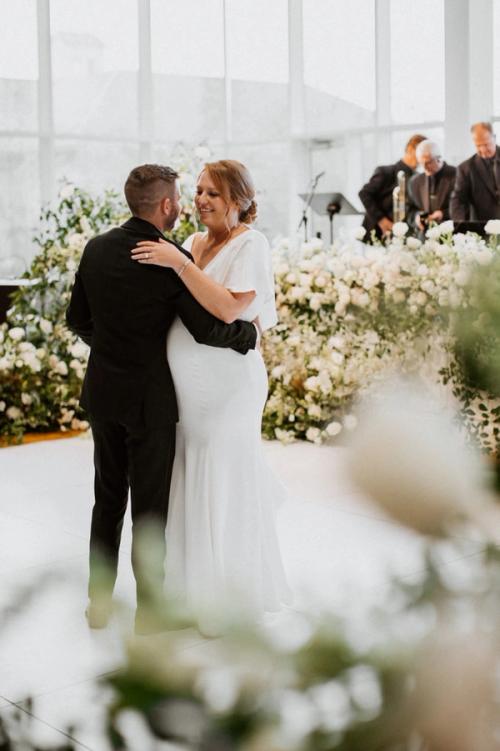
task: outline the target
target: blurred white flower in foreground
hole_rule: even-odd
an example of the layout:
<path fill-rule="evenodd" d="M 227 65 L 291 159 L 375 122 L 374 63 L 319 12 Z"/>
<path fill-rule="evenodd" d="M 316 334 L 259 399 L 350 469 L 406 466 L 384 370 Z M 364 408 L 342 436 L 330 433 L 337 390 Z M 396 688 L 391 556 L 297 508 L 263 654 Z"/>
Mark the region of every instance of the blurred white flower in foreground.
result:
<path fill-rule="evenodd" d="M 486 471 L 481 459 L 465 444 L 463 438 L 449 415 L 445 414 L 419 386 L 400 382 L 393 382 L 378 394 L 361 414 L 360 426 L 352 441 L 351 470 L 354 481 L 385 510 L 398 521 L 425 534 L 441 534 L 449 525 L 480 513 L 487 508 Z"/>

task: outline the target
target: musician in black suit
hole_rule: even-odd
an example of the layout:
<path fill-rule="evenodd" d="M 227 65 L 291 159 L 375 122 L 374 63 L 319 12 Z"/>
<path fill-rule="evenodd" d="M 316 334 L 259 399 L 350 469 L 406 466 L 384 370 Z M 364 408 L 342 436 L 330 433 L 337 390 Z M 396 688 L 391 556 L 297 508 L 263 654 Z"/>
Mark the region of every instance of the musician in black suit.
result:
<path fill-rule="evenodd" d="M 408 140 L 403 157 L 394 164 L 377 167 L 370 179 L 358 193 L 366 212 L 363 223 L 368 235 L 374 230 L 377 237 L 381 238 L 391 231 L 393 222 L 393 190 L 397 185 L 397 175 L 400 170 L 405 173 L 407 181 L 412 177 L 417 164 L 415 151 L 418 144 L 426 138 L 422 135 L 416 134 Z"/>
<path fill-rule="evenodd" d="M 451 195 L 454 187 L 456 172 L 456 168 L 446 163 L 443 159 L 439 145 L 429 139 L 419 143 L 416 149 L 416 156 L 418 164 L 423 168 L 423 172 L 415 175 L 411 179 L 408 186 L 409 202 L 409 209 L 408 216 L 410 221 L 418 230 L 423 231 L 429 222 L 440 222 L 448 220 L 450 216 L 449 212 Z M 426 217 L 422 222 L 421 214 Z"/>
<path fill-rule="evenodd" d="M 92 628 L 104 627 L 109 619 L 113 586 L 116 578 L 121 531 L 130 487 L 133 528 L 132 562 L 137 588 L 136 632 L 144 633 L 154 629 L 145 619 L 149 599 L 163 590 L 165 535 L 169 491 L 175 448 L 175 426 L 178 416 L 174 387 L 166 356 L 166 334 L 177 314 L 197 342 L 218 347 L 230 347 L 243 355 L 256 346 L 257 328 L 251 323 L 239 321 L 227 325 L 211 315 L 194 299 L 173 270 L 134 262 L 130 251 L 142 240 L 160 240 L 164 231 L 172 228 L 179 212 L 178 174 L 170 168 L 156 165 L 143 165 L 132 170 L 125 185 L 125 194 L 132 216 L 125 224 L 91 240 L 86 246 L 76 275 L 67 317 L 68 327 L 91 347 L 90 356 L 82 391 L 81 404 L 88 414 L 94 439 L 95 499 L 91 524 L 88 622 Z M 145 571 L 140 564 L 137 544 L 141 530 L 146 528 L 154 535 L 158 560 Z M 104 560 L 107 565 L 109 580 L 102 598 L 99 563 Z"/>
<path fill-rule="evenodd" d="M 487 122 L 478 122 L 471 127 L 472 138 L 476 148 L 476 154 L 463 162 L 458 166 L 455 186 L 451 201 L 451 218 L 455 221 L 500 219 L 500 150 L 496 145 L 496 141 L 492 126 Z"/>

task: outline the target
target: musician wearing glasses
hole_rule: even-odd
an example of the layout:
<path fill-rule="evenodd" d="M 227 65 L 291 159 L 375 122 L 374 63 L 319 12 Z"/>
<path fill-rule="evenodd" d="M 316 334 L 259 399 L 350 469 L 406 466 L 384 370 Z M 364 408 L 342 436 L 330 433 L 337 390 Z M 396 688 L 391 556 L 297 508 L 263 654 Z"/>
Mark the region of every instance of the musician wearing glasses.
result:
<path fill-rule="evenodd" d="M 363 223 L 369 237 L 373 230 L 377 238 L 381 238 L 389 233 L 395 220 L 393 213 L 394 198 L 393 192 L 403 180 L 403 176 L 397 174 L 403 172 L 406 183 L 414 173 L 417 164 L 415 151 L 418 144 L 425 140 L 425 136 L 416 134 L 410 138 L 406 145 L 403 157 L 394 164 L 377 167 L 370 179 L 359 192 L 360 199 L 365 209 L 365 215 Z M 406 192 L 400 189 L 401 197 Z"/>
<path fill-rule="evenodd" d="M 416 149 L 416 155 L 417 163 L 423 171 L 411 178 L 408 186 L 409 208 L 409 221 L 418 230 L 423 232 L 432 221 L 438 223 L 450 219 L 450 202 L 456 175 L 456 168 L 446 163 L 442 156 L 440 146 L 434 141 L 428 139 L 419 143 Z"/>

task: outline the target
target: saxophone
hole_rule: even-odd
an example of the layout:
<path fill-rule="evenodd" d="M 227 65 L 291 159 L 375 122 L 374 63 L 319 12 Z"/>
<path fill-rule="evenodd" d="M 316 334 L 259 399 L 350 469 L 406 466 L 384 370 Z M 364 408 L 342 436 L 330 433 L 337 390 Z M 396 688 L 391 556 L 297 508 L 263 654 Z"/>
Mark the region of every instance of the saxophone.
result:
<path fill-rule="evenodd" d="M 405 221 L 406 216 L 406 173 L 401 169 L 397 174 L 397 185 L 393 190 L 392 194 L 393 198 L 393 223 Z"/>

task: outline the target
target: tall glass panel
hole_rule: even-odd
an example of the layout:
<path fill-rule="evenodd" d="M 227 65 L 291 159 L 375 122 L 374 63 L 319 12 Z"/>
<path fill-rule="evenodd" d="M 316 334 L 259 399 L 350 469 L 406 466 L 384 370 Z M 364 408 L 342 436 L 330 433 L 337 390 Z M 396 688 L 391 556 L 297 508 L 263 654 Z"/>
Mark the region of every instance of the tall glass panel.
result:
<path fill-rule="evenodd" d="M 392 118 L 395 123 L 415 122 L 444 119 L 445 111 L 445 55 L 444 0 L 421 0 L 417 3 L 412 0 L 391 0 L 391 102 Z"/>
<path fill-rule="evenodd" d="M 218 140 L 224 139 L 225 118 L 224 55 L 224 25 L 222 0 L 182 0 L 151 0 L 152 65 L 154 81 L 154 135 L 157 140 L 173 142 L 198 142 L 207 138 Z"/>
<path fill-rule="evenodd" d="M 375 0 L 351 0 L 348 4 L 329 0 L 303 0 L 304 78 L 306 86 L 306 105 L 308 134 L 320 133 L 357 126 L 368 126 L 374 124 L 374 116 L 376 92 L 375 71 Z"/>
<path fill-rule="evenodd" d="M 24 271 L 33 256 L 34 246 L 32 240 L 38 221 L 40 206 L 38 159 L 38 142 L 36 138 L 23 137 L 21 138 L 0 138 L 0 163 L 2 167 L 0 171 L 0 235 L 2 239 L 0 246 L 0 276 L 11 275 L 11 271 L 17 274 Z"/>
<path fill-rule="evenodd" d="M 64 178 L 85 189 L 101 194 L 107 189 L 112 189 L 123 195 L 123 187 L 128 174 L 139 162 L 139 147 L 137 143 L 119 143 L 65 139 L 56 139 L 55 150 L 55 172 L 56 180 L 60 183 Z"/>
<path fill-rule="evenodd" d="M 37 89 L 38 67 L 37 18 L 36 0 L 19 0 L 15 2 L 2 4 L 2 22 L 0 26 L 0 130 L 10 130 L 33 131 L 37 129 Z"/>
<path fill-rule="evenodd" d="M 136 0 L 86 0 L 85 4 L 78 0 L 51 0 L 51 22 L 54 92 L 54 119 L 56 132 L 66 134 L 107 135 L 118 137 L 137 137 L 137 122 L 138 19 Z"/>
<path fill-rule="evenodd" d="M 493 5 L 493 49 L 494 59 L 493 82 L 493 101 L 494 113 L 496 116 L 500 116 L 500 0 L 494 0 Z"/>
<path fill-rule="evenodd" d="M 251 3 L 241 0 L 234 0 L 226 4 L 228 52 L 228 73 L 231 79 L 232 137 L 234 141 L 278 141 L 287 136 L 288 128 L 288 0 L 274 0 L 272 4 L 265 0 L 255 0 Z"/>

